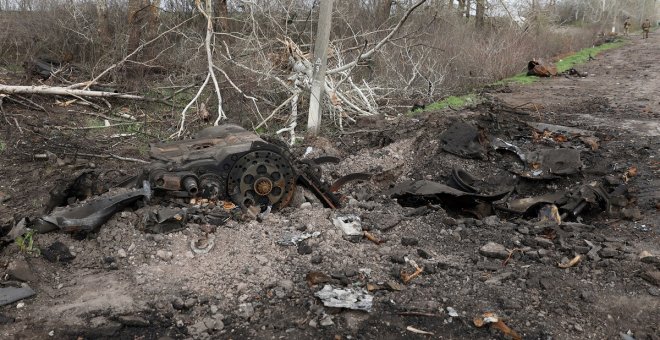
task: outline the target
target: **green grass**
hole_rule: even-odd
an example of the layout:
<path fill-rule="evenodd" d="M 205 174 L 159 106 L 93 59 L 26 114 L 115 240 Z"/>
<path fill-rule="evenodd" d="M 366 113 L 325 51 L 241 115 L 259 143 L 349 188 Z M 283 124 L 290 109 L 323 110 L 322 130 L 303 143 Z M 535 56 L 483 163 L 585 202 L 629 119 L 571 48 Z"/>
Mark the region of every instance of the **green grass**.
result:
<path fill-rule="evenodd" d="M 29 229 L 24 235 L 18 236 L 15 240 L 15 242 L 19 248 L 20 251 L 24 253 L 36 255 L 40 255 L 40 250 L 34 243 L 35 231 Z"/>
<path fill-rule="evenodd" d="M 603 45 L 583 49 L 573 54 L 562 59 L 556 63 L 558 73 L 559 72 L 563 72 L 577 65 L 585 63 L 588 61 L 590 55 L 593 57 L 607 50 L 608 50 L 620 47 L 626 44 L 626 42 L 622 40 L 618 40 L 610 43 L 602 44 Z"/>
<path fill-rule="evenodd" d="M 99 118 L 93 117 L 87 117 L 85 121 L 85 126 L 88 127 L 100 127 L 105 125 L 105 122 Z"/>
<path fill-rule="evenodd" d="M 562 59 L 555 64 L 557 68 L 557 72 L 563 72 L 578 65 L 585 63 L 588 61 L 590 55 L 593 57 L 604 51 L 620 47 L 626 44 L 622 39 L 611 43 L 601 44 L 603 45 L 583 49 Z M 539 80 L 539 77 L 527 76 L 525 71 L 512 77 L 506 78 L 495 83 L 492 85 L 519 84 L 526 84 L 533 83 Z"/>
<path fill-rule="evenodd" d="M 517 84 L 530 84 L 535 82 L 539 80 L 539 77 L 527 76 L 525 71 L 521 73 L 515 75 L 515 76 L 503 79 L 492 84 L 498 86 L 496 85 Z"/>
<path fill-rule="evenodd" d="M 432 111 L 441 110 L 450 107 L 455 109 L 460 108 L 471 105 L 476 104 L 478 97 L 474 94 L 469 94 L 461 96 L 451 96 L 444 99 L 440 101 L 429 104 L 423 109 L 419 110 L 415 110 L 414 113 L 422 112 L 427 111 Z"/>
<path fill-rule="evenodd" d="M 620 40 L 611 43 L 601 44 L 603 45 L 583 49 L 562 59 L 556 63 L 558 72 L 563 72 L 573 67 L 587 62 L 590 56 L 594 57 L 604 51 L 620 47 L 626 44 L 626 41 Z M 440 101 L 429 104 L 423 109 L 413 111 L 416 113 L 427 111 L 432 111 L 441 110 L 450 107 L 455 109 L 475 104 L 479 101 L 479 97 L 474 94 L 459 96 L 450 96 Z M 494 83 L 493 85 L 518 84 L 529 84 L 538 81 L 540 77 L 527 76 L 525 71 L 511 77 L 503 79 Z"/>
<path fill-rule="evenodd" d="M 0 153 L 4 152 L 5 148 L 6 150 L 6 145 L 4 141 L 0 140 Z"/>

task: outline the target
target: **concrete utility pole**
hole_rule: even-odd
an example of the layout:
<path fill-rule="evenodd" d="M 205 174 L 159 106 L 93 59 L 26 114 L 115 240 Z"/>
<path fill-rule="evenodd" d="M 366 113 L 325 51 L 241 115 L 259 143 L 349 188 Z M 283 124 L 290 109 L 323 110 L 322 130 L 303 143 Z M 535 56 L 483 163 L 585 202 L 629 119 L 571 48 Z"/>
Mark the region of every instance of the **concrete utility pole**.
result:
<path fill-rule="evenodd" d="M 333 2 L 335 0 L 320 0 L 320 9 L 317 33 L 314 49 L 312 82 L 310 99 L 310 103 L 307 130 L 310 134 L 314 135 L 318 134 L 321 121 L 321 111 L 320 107 L 324 86 L 325 88 L 325 75 L 327 63 L 327 51 L 331 25 Z"/>

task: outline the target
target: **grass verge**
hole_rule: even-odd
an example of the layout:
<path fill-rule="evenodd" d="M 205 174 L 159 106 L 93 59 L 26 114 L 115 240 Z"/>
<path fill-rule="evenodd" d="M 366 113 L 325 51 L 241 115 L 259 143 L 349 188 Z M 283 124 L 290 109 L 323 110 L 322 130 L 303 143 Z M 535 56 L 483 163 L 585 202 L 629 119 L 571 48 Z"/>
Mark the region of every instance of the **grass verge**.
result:
<path fill-rule="evenodd" d="M 620 47 L 626 44 L 626 41 L 622 40 L 618 40 L 613 42 L 607 43 L 601 45 L 583 49 L 560 60 L 555 64 L 558 72 L 563 72 L 577 65 L 585 63 L 589 60 L 589 56 L 594 57 L 604 51 Z M 494 83 L 494 85 L 515 84 L 527 84 L 535 82 L 540 79 L 537 77 L 530 77 L 526 76 L 526 72 L 522 72 L 512 77 L 506 78 Z"/>
<path fill-rule="evenodd" d="M 426 111 L 432 111 L 441 110 L 450 107 L 455 109 L 464 107 L 470 105 L 477 104 L 478 96 L 474 94 L 466 94 L 468 95 L 456 96 L 450 96 L 440 101 L 436 102 L 426 105 L 424 109 L 419 110 L 415 110 L 414 113 Z"/>
<path fill-rule="evenodd" d="M 626 44 L 626 41 L 622 40 L 618 40 L 610 43 L 606 43 L 601 45 L 583 49 L 569 56 L 560 60 L 556 64 L 558 72 L 562 72 L 567 70 L 577 65 L 582 64 L 588 61 L 590 56 L 594 57 L 604 51 L 620 47 Z"/>
<path fill-rule="evenodd" d="M 623 40 L 618 40 L 613 42 L 607 43 L 601 45 L 583 49 L 560 60 L 555 64 L 558 72 L 563 72 L 577 65 L 588 62 L 590 56 L 594 57 L 599 54 L 607 50 L 618 48 L 628 43 Z M 414 111 L 415 113 L 427 111 L 432 111 L 444 109 L 450 107 L 455 109 L 478 103 L 479 98 L 474 94 L 459 96 L 450 96 L 440 101 L 429 104 L 424 109 Z M 529 84 L 537 81 L 541 78 L 527 76 L 525 71 L 508 78 L 503 79 L 492 84 L 493 85 L 518 84 Z"/>

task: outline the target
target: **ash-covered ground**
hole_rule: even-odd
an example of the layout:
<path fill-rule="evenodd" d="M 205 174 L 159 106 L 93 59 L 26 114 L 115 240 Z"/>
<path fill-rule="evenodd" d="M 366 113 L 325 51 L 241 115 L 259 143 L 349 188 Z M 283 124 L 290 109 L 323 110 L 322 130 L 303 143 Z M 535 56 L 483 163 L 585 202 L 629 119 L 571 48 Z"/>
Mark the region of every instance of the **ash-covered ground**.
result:
<path fill-rule="evenodd" d="M 654 59 L 660 51 L 657 37 L 598 56 L 579 70 L 589 72 L 588 78 L 560 77 L 525 86 L 498 87 L 485 91 L 486 104 L 467 110 L 423 113 L 392 118 L 368 118 L 341 134 L 310 140 L 291 151 L 300 157 L 311 147 L 310 157 L 329 155 L 341 157 L 341 163 L 323 166 L 328 181 L 356 171 L 375 174 L 370 181 L 350 184 L 341 189 L 347 197 L 343 208 L 332 211 L 300 191 L 291 206 L 258 220 L 233 218 L 217 225 L 189 222 L 184 230 L 166 234 L 144 233 L 143 217 L 153 205 L 129 208 L 113 217 L 96 232 L 81 236 L 55 232 L 35 235 L 35 246 L 42 250 L 42 257 L 23 253 L 10 241 L 2 250 L 3 288 L 24 280 L 37 293 L 33 297 L 0 307 L 0 333 L 3 338 L 276 339 L 405 339 L 427 338 L 450 339 L 660 339 L 660 223 L 658 213 L 660 130 L 659 65 Z M 500 209 L 476 210 L 455 198 L 424 201 L 405 208 L 387 192 L 395 185 L 412 179 L 447 183 L 454 168 L 468 171 L 488 193 L 514 188 L 504 201 L 575 190 L 598 181 L 609 191 L 625 188 L 615 212 L 609 213 L 596 204 L 558 223 L 540 220 L 535 209 L 525 215 Z M 3 139 L 9 142 L 0 172 L 3 198 L 0 214 L 4 227 L 24 217 L 38 218 L 53 182 L 93 163 L 97 169 L 120 168 L 130 173 L 139 166 L 114 160 L 30 161 L 21 153 L 25 144 L 36 150 L 48 151 L 47 129 L 41 128 L 27 136 L 3 130 Z M 494 151 L 491 140 L 496 137 L 516 145 L 528 152 L 550 149 L 578 149 L 583 166 L 575 173 L 560 175 L 555 179 L 525 179 L 515 175 L 521 159 L 509 152 Z M 479 158 L 462 157 L 443 150 L 443 133 L 458 121 L 477 128 L 483 153 Z M 365 292 L 374 299 L 370 311 L 328 307 L 315 294 L 328 284 L 333 288 Z M 332 220 L 349 214 L 361 217 L 361 228 L 383 242 L 378 244 L 365 238 L 350 241 Z M 540 122 L 587 130 L 589 135 L 545 132 L 529 125 Z M 195 252 L 191 246 L 201 238 L 214 243 L 209 253 Z M 303 234 L 315 235 L 290 246 L 281 241 Z M 48 261 L 43 251 L 60 254 L 59 261 Z M 419 266 L 421 272 L 405 284 L 401 274 L 412 275 Z M 135 157 L 129 144 L 120 154 Z M 29 114 L 16 117 L 23 123 Z"/>

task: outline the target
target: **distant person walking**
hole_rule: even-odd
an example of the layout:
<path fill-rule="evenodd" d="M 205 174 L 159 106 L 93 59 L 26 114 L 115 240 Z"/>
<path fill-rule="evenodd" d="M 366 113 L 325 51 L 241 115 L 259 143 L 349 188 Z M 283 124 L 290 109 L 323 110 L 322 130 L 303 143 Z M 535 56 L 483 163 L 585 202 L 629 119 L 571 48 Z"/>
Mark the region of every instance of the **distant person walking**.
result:
<path fill-rule="evenodd" d="M 643 39 L 648 39 L 649 34 L 651 25 L 650 20 L 647 18 L 642 24 L 641 28 L 642 26 L 643 34 L 642 32 Z"/>
<path fill-rule="evenodd" d="M 630 19 L 631 18 L 627 17 L 623 25 L 624 29 L 624 36 L 628 36 L 629 34 L 629 30 L 631 26 Z"/>

